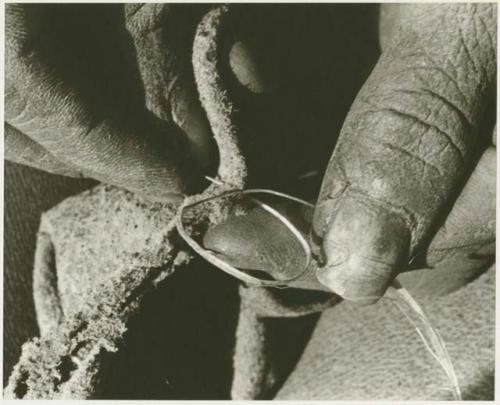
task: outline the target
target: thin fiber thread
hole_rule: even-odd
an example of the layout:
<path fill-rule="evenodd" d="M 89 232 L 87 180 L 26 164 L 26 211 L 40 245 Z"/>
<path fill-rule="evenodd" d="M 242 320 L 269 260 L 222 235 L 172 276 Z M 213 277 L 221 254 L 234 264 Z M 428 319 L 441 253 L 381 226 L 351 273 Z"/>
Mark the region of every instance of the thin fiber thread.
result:
<path fill-rule="evenodd" d="M 437 330 L 430 321 L 421 307 L 408 291 L 399 284 L 396 280 L 391 287 L 395 289 L 386 296 L 393 301 L 407 319 L 411 322 L 426 348 L 431 355 L 437 362 L 443 370 L 449 382 L 452 394 L 455 400 L 462 400 L 460 388 L 454 367 L 444 341 Z"/>
<path fill-rule="evenodd" d="M 301 277 L 308 269 L 309 264 L 311 260 L 311 250 L 307 241 L 298 229 L 284 216 L 278 211 L 267 204 L 254 197 L 250 197 L 251 200 L 284 224 L 291 234 L 295 236 L 303 248 L 306 259 L 303 271 L 293 278 L 286 280 L 274 280 L 272 281 L 264 280 L 251 276 L 232 266 L 210 253 L 205 249 L 194 239 L 190 236 L 183 223 L 183 210 L 187 208 L 193 207 L 201 203 L 225 196 L 264 193 L 277 196 L 310 206 L 307 202 L 280 192 L 264 189 L 248 189 L 246 190 L 236 190 L 225 192 L 221 194 L 204 199 L 188 205 L 184 204 L 180 207 L 176 225 L 180 235 L 192 249 L 210 263 L 229 274 L 243 281 L 254 285 L 263 286 L 272 286 L 280 288 L 286 287 L 286 283 Z M 207 176 L 205 177 L 217 185 L 226 185 L 226 183 L 222 183 Z"/>
<path fill-rule="evenodd" d="M 444 341 L 439 332 L 428 318 L 422 308 L 409 292 L 395 279 L 384 297 L 392 301 L 413 326 L 424 344 L 426 349 L 443 370 L 449 382 L 451 391 L 455 400 L 461 400 L 461 392 L 455 370 Z M 374 296 L 365 296 L 363 297 L 349 298 L 350 301 L 363 301 L 369 298 L 378 298 Z"/>
<path fill-rule="evenodd" d="M 107 280 L 97 292 L 92 289 L 83 309 L 63 322 L 61 328 L 53 328 L 44 337 L 35 339 L 25 345 L 21 358 L 14 370 L 4 393 L 7 397 L 44 398 L 87 398 L 94 394 L 97 382 L 94 378 L 100 370 L 101 349 L 104 345 L 107 351 L 115 351 L 125 329 L 125 323 L 131 313 L 138 308 L 140 299 L 144 293 L 139 287 L 151 283 L 155 284 L 155 280 L 149 280 L 148 276 L 155 275 L 161 278 L 166 274 L 156 274 L 158 269 L 141 268 L 133 269 L 122 278 Z M 216 59 L 211 59 L 217 52 L 217 42 L 221 29 L 221 22 L 227 14 L 227 7 L 223 6 L 215 9 L 205 17 L 199 27 L 193 49 L 193 62 L 196 80 L 202 103 L 206 110 L 215 138 L 220 150 L 219 176 L 239 185 L 244 186 L 246 175 L 246 166 L 236 138 L 237 130 L 232 124 L 233 108 L 218 74 Z M 76 339 L 71 335 L 80 329 L 79 313 L 91 313 L 85 330 L 76 334 L 77 337 L 86 334 L 93 334 L 84 339 L 88 342 L 97 341 L 96 352 L 86 357 L 92 364 L 84 361 L 70 377 L 68 381 L 54 386 L 53 382 L 58 376 L 54 374 L 60 358 L 66 356 L 67 352 L 72 351 L 71 343 Z M 164 241 L 171 251 L 171 260 L 179 250 L 169 243 L 176 239 L 173 232 L 169 232 L 169 240 Z M 214 193 L 217 187 L 210 187 L 203 195 Z M 102 330 L 106 327 L 113 327 L 117 330 L 106 333 Z M 175 263 L 170 262 L 165 267 L 172 271 Z M 103 316 L 102 308 L 111 310 Z M 72 251 L 66 247 L 65 252 Z M 118 313 L 117 318 L 110 319 Z M 169 224 L 174 224 L 173 219 Z M 132 295 L 137 291 L 137 296 Z"/>
<path fill-rule="evenodd" d="M 397 307 L 410 322 L 423 342 L 425 347 L 443 370 L 450 384 L 451 391 L 455 400 L 461 400 L 461 392 L 457 377 L 452 362 L 445 344 L 438 331 L 432 324 L 421 307 L 408 291 L 404 288 L 395 280 L 385 296 L 394 302 Z M 195 251 L 210 262 L 221 269 L 233 275 L 238 276 L 239 272 L 233 272 L 232 267 L 221 260 L 214 261 L 211 254 L 197 244 Z M 259 190 L 269 192 L 291 200 L 309 205 L 308 203 L 286 194 L 269 190 Z M 183 229 L 181 221 L 176 224 L 182 237 L 191 245 L 192 240 Z M 289 221 L 281 215 L 274 215 L 277 219 L 284 223 L 285 226 L 292 230 L 292 234 L 297 235 Z M 246 190 L 247 193 L 252 190 Z"/>
<path fill-rule="evenodd" d="M 232 124 L 230 117 L 234 114 L 231 103 L 227 98 L 227 92 L 221 88 L 221 81 L 217 73 L 215 60 L 210 59 L 212 55 L 216 55 L 216 40 L 220 31 L 220 22 L 227 13 L 227 7 L 222 7 L 211 11 L 200 26 L 196 37 L 193 55 L 193 62 L 195 69 L 195 77 L 199 88 L 204 87 L 204 91 L 200 91 L 202 101 L 214 130 L 214 135 L 220 148 L 221 166 L 219 170 L 219 176 L 243 186 L 246 178 L 246 166 L 243 157 L 240 153 L 236 135 L 238 131 Z M 435 352 L 431 352 L 437 359 L 441 359 L 440 363 L 447 372 L 447 376 L 456 378 L 444 344 L 419 307 L 409 294 L 403 292 L 398 289 L 401 299 L 417 315 L 417 319 L 422 320 L 427 325 L 423 330 L 430 338 L 428 345 L 424 333 L 417 328 L 417 331 L 424 340 L 428 349 L 434 346 Z M 458 384 L 454 384 L 454 392 L 458 393 L 457 397 L 459 398 Z M 208 190 L 204 195 L 211 194 Z M 217 120 L 222 117 L 223 121 Z M 219 122 L 218 126 L 213 124 Z"/>

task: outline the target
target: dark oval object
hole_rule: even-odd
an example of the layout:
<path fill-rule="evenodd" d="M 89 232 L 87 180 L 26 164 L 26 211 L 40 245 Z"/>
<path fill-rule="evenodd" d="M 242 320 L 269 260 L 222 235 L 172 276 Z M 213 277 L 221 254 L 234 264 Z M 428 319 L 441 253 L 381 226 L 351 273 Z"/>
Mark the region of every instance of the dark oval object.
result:
<path fill-rule="evenodd" d="M 250 210 L 244 215 L 230 217 L 221 223 L 209 229 L 203 237 L 203 246 L 234 267 L 243 270 L 264 272 L 274 279 L 279 280 L 288 280 L 298 275 L 303 271 L 306 264 L 306 255 L 300 242 L 285 224 L 271 214 L 259 207 Z"/>

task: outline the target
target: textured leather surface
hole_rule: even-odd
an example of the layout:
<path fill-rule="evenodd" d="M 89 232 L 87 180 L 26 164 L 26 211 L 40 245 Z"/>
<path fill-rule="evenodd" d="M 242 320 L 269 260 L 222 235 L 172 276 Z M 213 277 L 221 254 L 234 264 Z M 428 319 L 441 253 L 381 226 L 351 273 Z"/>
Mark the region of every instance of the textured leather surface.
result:
<path fill-rule="evenodd" d="M 6 214 L 5 219 L 6 226 L 5 249 L 9 253 L 10 257 L 4 259 L 6 266 L 5 276 L 4 274 L 6 293 L 6 298 L 5 311 L 6 315 L 5 322 L 6 327 L 4 331 L 4 335 L 11 333 L 5 340 L 6 344 L 8 343 L 9 347 L 5 346 L 4 350 L 9 351 L 10 360 L 6 354 L 4 358 L 4 376 L 8 376 L 9 372 L 8 369 L 9 361 L 14 361 L 17 357 L 19 344 L 27 338 L 37 333 L 36 328 L 34 323 L 33 308 L 31 297 L 31 277 L 32 259 L 34 247 L 35 233 L 38 226 L 38 222 L 41 211 L 48 209 L 68 195 L 85 188 L 87 183 L 83 181 L 77 181 L 57 178 L 43 174 L 38 174 L 32 178 L 29 176 L 20 176 L 14 175 L 12 184 L 14 184 L 11 191 L 12 195 L 8 196 L 6 191 Z M 353 395 L 358 394 L 363 395 L 372 395 L 372 392 L 366 394 L 366 386 L 356 391 L 357 387 L 349 382 L 348 387 L 351 391 L 342 391 L 342 384 L 340 390 L 338 385 L 331 385 L 332 377 L 329 371 L 330 362 L 326 367 L 322 361 L 326 359 L 331 359 L 329 352 L 321 345 L 315 346 L 316 339 L 313 336 L 313 341 L 306 351 L 305 359 L 296 371 L 303 369 L 306 377 L 299 374 L 299 377 L 292 376 L 292 380 L 284 389 L 282 395 L 287 396 L 286 392 L 287 387 L 292 387 L 290 392 L 294 395 L 299 396 L 303 394 L 309 400 L 310 396 L 318 395 L 318 397 L 325 395 L 329 398 L 336 395 L 341 396 L 342 392 L 347 395 Z M 135 346 L 134 347 L 137 351 L 129 358 L 126 352 L 123 354 L 125 359 L 123 363 L 114 363 L 122 371 L 126 372 L 123 374 L 118 373 L 119 377 L 115 380 L 115 388 L 122 391 L 109 394 L 113 396 L 121 396 L 130 398 L 132 396 L 147 392 L 150 387 L 147 381 L 148 377 L 154 375 L 156 379 L 158 375 L 165 376 L 162 374 L 143 374 L 140 387 L 134 385 L 136 378 L 142 371 L 147 369 L 147 362 L 145 361 L 142 366 L 134 370 L 135 365 L 134 360 L 142 358 L 150 359 L 154 358 L 155 350 L 147 351 L 147 356 L 142 356 L 143 345 L 151 342 L 148 338 L 158 330 L 154 327 L 161 323 L 162 327 L 162 337 L 169 336 L 168 329 L 170 323 L 158 316 L 158 312 L 154 310 L 161 304 L 161 300 L 156 303 L 153 299 L 150 308 L 151 312 L 154 316 L 150 320 L 149 329 L 145 329 L 151 334 L 146 333 L 141 325 L 145 322 L 149 322 L 144 318 L 136 318 L 136 327 L 131 330 L 131 334 L 135 334 Z M 205 311 L 207 304 L 210 300 L 199 300 L 194 296 L 192 297 L 188 295 L 193 300 L 187 299 L 183 295 L 183 291 L 192 291 L 192 285 L 196 284 L 195 292 L 198 287 L 201 291 L 210 290 L 212 293 L 221 287 L 216 283 L 211 284 L 209 289 L 208 284 L 199 284 L 200 280 L 196 278 L 189 280 L 183 285 L 178 288 L 173 288 L 172 292 L 181 295 L 181 305 L 188 306 L 194 302 L 204 306 L 203 308 L 197 308 L 199 319 L 191 318 L 188 316 L 184 317 L 183 313 L 178 313 L 173 310 L 176 316 L 173 321 L 183 318 L 184 329 L 177 330 L 179 339 L 174 341 L 172 347 L 179 347 L 183 342 L 183 333 L 193 335 L 202 334 L 196 326 L 199 324 L 200 319 L 207 320 L 207 312 Z M 330 329 L 335 328 L 329 321 L 326 326 L 319 328 L 320 332 L 316 332 L 315 336 L 322 331 L 328 336 L 341 336 L 341 339 L 345 339 L 354 346 L 346 347 L 343 353 L 351 363 L 356 365 L 353 369 L 357 369 L 357 364 L 360 362 L 365 368 L 367 375 L 371 374 L 373 364 L 363 364 L 364 359 L 369 357 L 367 352 L 360 352 L 367 357 L 362 356 L 354 363 L 352 359 L 352 347 L 359 349 L 356 345 L 359 341 L 355 338 L 357 334 L 351 331 L 360 325 L 353 321 L 353 319 L 367 319 L 362 316 L 358 318 L 353 314 L 348 311 L 346 316 L 342 311 L 336 315 L 339 319 L 345 316 L 347 321 L 345 328 L 346 336 L 341 333 L 344 329 L 337 331 L 334 334 Z M 266 150 L 267 155 L 263 158 L 258 154 L 259 165 L 263 172 L 261 174 L 257 169 L 257 173 L 262 178 L 266 178 L 267 172 L 271 172 L 281 179 L 281 170 L 276 170 L 282 167 L 288 169 L 287 165 L 288 161 L 285 160 L 282 165 L 275 165 L 276 156 L 278 156 L 282 146 L 280 141 L 278 144 L 279 149 L 274 148 L 270 145 L 266 148 L 262 149 L 259 143 L 257 150 Z M 488 316 L 492 315 L 487 311 L 481 312 L 482 317 L 468 318 L 475 314 L 473 309 L 465 309 L 459 306 L 456 308 L 462 308 L 468 327 L 478 326 L 477 331 L 481 332 L 481 335 L 470 334 L 470 336 L 476 336 L 477 341 L 472 341 L 471 348 L 476 344 L 482 345 L 482 339 L 490 336 L 484 328 L 488 325 Z M 489 343 L 486 342 L 486 351 L 481 353 L 481 359 L 486 361 L 478 364 L 480 372 L 484 371 L 486 377 L 483 379 L 478 379 L 473 375 L 470 381 L 467 373 L 467 382 L 474 381 L 472 382 L 480 381 L 479 385 L 485 382 L 491 381 L 491 369 L 487 359 L 493 358 L 490 351 Z M 188 396 L 192 395 L 193 390 L 191 382 L 194 381 L 201 382 L 202 385 L 207 383 L 210 379 L 204 381 L 202 373 L 198 374 L 194 373 L 188 375 L 184 375 L 179 379 L 184 382 L 185 391 L 184 394 Z M 182 370 L 190 368 L 183 361 L 183 357 L 174 355 L 174 361 L 169 364 L 169 367 L 177 369 L 171 372 L 175 373 L 182 373 Z M 311 155 L 303 158 L 303 164 L 296 165 L 302 169 L 307 168 L 311 156 L 314 162 L 317 158 L 317 154 L 313 153 L 318 151 L 311 150 Z M 205 363 L 203 370 L 210 373 L 210 367 L 205 367 L 211 362 L 215 360 L 212 352 L 212 357 L 209 356 L 202 359 Z M 216 340 L 217 335 L 222 329 L 226 330 L 224 323 L 220 324 L 221 329 L 212 329 L 214 341 Z M 278 123 L 275 128 L 267 128 L 267 132 L 276 132 L 285 133 Z M 371 343 L 363 345 L 371 350 L 377 345 L 373 342 L 373 348 L 370 339 L 364 337 Z M 206 348 L 214 347 L 213 342 L 209 340 L 203 342 Z M 391 391 L 391 395 L 397 392 L 403 396 L 407 395 L 408 393 L 396 389 Z M 164 347 L 161 340 L 154 343 L 158 346 L 151 345 L 151 348 L 158 347 Z M 201 360 L 192 355 L 190 359 L 196 367 L 196 362 Z M 320 148 L 325 151 L 322 161 L 329 152 L 331 148 Z M 299 141 L 296 148 L 299 154 L 303 153 Z M 302 387 L 303 391 L 293 391 L 296 386 Z M 303 366 L 304 361 L 308 364 L 312 365 L 312 369 Z M 341 35 L 339 40 L 346 43 L 345 36 Z M 230 299 L 231 305 L 227 305 L 234 308 L 235 302 Z M 158 390 L 158 394 L 164 394 L 163 390 L 165 387 Z M 310 354 L 313 353 L 311 362 L 307 363 Z M 328 339 L 321 338 L 320 342 L 329 342 Z M 294 115 L 287 112 L 291 109 L 282 108 L 289 115 Z M 222 373 L 226 373 L 228 369 L 218 370 Z M 422 373 L 416 376 L 423 375 L 426 379 L 428 374 Z M 303 58 L 302 62 L 307 64 L 307 58 Z M 293 154 L 289 154 L 291 159 L 297 157 Z M 316 132 L 308 128 L 307 133 Z M 196 342 L 197 336 L 194 336 L 192 342 Z M 182 367 L 175 367 L 175 364 L 182 364 Z M 299 382 L 295 383 L 293 378 L 298 378 Z M 335 347 L 337 349 L 338 345 L 332 345 L 327 348 Z M 451 319 L 456 314 L 452 310 Z M 369 322 L 364 322 L 362 326 L 370 324 Z M 213 375 L 217 374 L 215 370 L 211 370 Z M 302 105 L 299 101 L 300 106 L 295 106 L 297 110 Z M 269 108 L 270 114 L 276 114 Z M 302 170 L 298 170 L 296 174 L 301 174 Z M 458 330 L 454 326 L 450 326 L 451 329 Z M 366 342 L 363 338 L 361 346 Z M 306 83 L 306 81 L 298 80 L 301 83 Z M 350 100 L 347 100 L 346 105 L 350 104 Z M 328 391 L 335 387 L 334 392 Z M 314 347 L 319 347 L 316 353 Z M 303 98 L 309 103 L 310 99 Z M 222 340 L 227 343 L 230 339 Z M 379 325 L 386 325 L 383 321 Z M 318 371 L 318 367 L 325 367 Z M 364 374 L 361 378 L 361 382 L 363 382 Z M 323 126 L 318 124 L 317 127 L 321 128 Z M 369 317 L 370 321 L 375 315 Z M 302 382 L 303 380 L 307 382 L 304 385 Z M 324 104 L 330 106 L 330 102 Z M 251 121 L 256 117 L 250 117 Z M 323 141 L 317 143 L 323 145 Z M 468 352 L 472 359 L 474 352 L 472 355 Z M 395 382 L 389 379 L 389 383 Z M 160 384 L 157 380 L 154 384 Z M 379 391 L 383 391 L 380 387 L 379 383 Z M 333 370 L 339 371 L 338 367 Z M 35 171 L 31 171 L 32 173 L 39 173 Z M 224 319 L 224 316 L 217 319 Z M 11 204 L 8 209 L 7 204 Z M 226 347 L 231 347 L 228 343 Z M 341 378 L 337 380 L 341 383 Z M 176 388 L 178 394 L 178 384 Z M 379 333 L 378 337 L 383 336 Z M 129 370 L 134 372 L 127 373 Z M 343 112 L 338 114 L 342 116 Z M 191 273 L 191 276 L 197 273 Z M 387 328 L 381 328 L 385 331 Z M 215 350 L 214 353 L 220 353 Z M 390 358 L 389 355 L 384 358 Z M 355 336 L 351 339 L 348 337 Z M 191 378 L 190 382 L 187 377 Z M 423 392 L 420 390 L 419 395 Z M 261 138 L 267 139 L 265 136 Z M 454 297 L 458 296 L 455 293 Z M 333 310 L 327 313 L 332 313 Z M 184 350 L 187 347 L 183 346 Z M 183 351 L 188 353 L 188 350 Z M 408 357 L 413 359 L 413 356 Z M 225 390 L 220 390 L 219 393 Z M 332 114 L 325 114 L 330 116 Z M 208 280 L 201 278 L 201 280 Z M 213 299 L 215 297 L 209 296 Z M 314 380 L 307 380 L 312 378 Z M 214 313 L 218 311 L 214 310 Z M 408 353 L 403 354 L 408 355 Z"/>
<path fill-rule="evenodd" d="M 389 301 L 383 299 L 375 305 L 363 307 L 344 302 L 324 312 L 296 368 L 278 394 L 276 399 L 341 400 L 450 400 L 450 394 L 446 390 L 449 386 L 441 370 L 425 348 L 414 329 L 394 305 Z M 493 399 L 494 382 L 495 304 L 495 269 L 491 268 L 487 273 L 458 291 L 435 300 L 424 300 L 420 302 L 446 343 L 458 377 L 464 399 Z"/>
<path fill-rule="evenodd" d="M 125 347 L 107 363 L 105 388 L 102 398 L 182 398 L 187 399 L 228 397 L 231 377 L 231 348 L 234 344 L 234 332 L 238 302 L 235 280 L 219 271 L 207 269 L 206 263 L 202 261 L 191 265 L 147 294 L 140 314 L 131 319 L 124 339 Z M 111 187 L 106 195 L 106 187 L 96 187 L 94 194 L 86 192 L 77 198 L 80 202 L 69 199 L 53 208 L 46 215 L 46 224 L 53 225 L 55 245 L 63 251 L 57 260 L 73 267 L 78 283 L 71 279 L 62 279 L 65 289 L 91 287 L 95 280 L 96 273 L 111 262 L 122 259 L 121 265 L 115 265 L 117 271 L 121 270 L 128 259 L 122 255 L 130 253 L 130 263 L 138 260 L 130 250 L 143 248 L 139 241 L 145 230 L 156 223 L 156 231 L 145 232 L 146 246 L 162 246 L 160 213 L 148 209 L 135 200 L 131 202 L 125 197 L 131 194 Z M 29 286 L 23 295 L 16 294 L 18 285 L 14 285 L 6 301 L 6 312 L 19 302 L 31 304 L 31 309 L 24 308 L 26 315 L 30 317 L 31 324 L 12 321 L 6 326 L 5 333 L 17 337 L 17 345 L 5 346 L 5 351 L 10 350 L 11 363 L 6 364 L 6 378 L 10 373 L 11 365 L 18 360 L 19 346 L 27 339 L 38 334 L 32 300 L 31 282 L 33 250 L 29 262 L 20 283 L 29 282 Z M 163 257 L 157 251 L 139 257 L 153 266 Z M 77 306 L 80 295 L 76 294 L 64 309 L 70 312 Z M 36 231 L 41 213 L 38 209 L 31 238 L 36 239 Z M 110 224 L 105 220 L 119 222 L 121 217 L 124 235 L 119 232 L 120 224 Z M 99 229 L 99 224 L 110 229 L 109 235 Z M 95 267 L 87 274 L 83 274 L 87 266 Z M 118 212 L 107 215 L 105 207 Z M 22 192 L 22 183 L 12 188 Z M 33 174 L 33 169 L 27 169 L 25 175 Z M 13 169 L 26 169 L 13 164 Z M 33 185 L 35 192 L 44 193 Z M 112 200 L 117 195 L 124 198 Z M 20 219 L 27 213 L 20 212 Z M 13 274 L 6 271 L 6 277 Z M 118 232 L 112 233 L 110 227 Z M 130 211 L 136 209 L 133 216 Z M 97 218 L 99 223 L 91 221 Z M 127 223 L 130 229 L 124 229 Z M 68 238 L 63 237 L 66 231 Z"/>
<path fill-rule="evenodd" d="M 444 385 L 431 359 L 425 352 L 415 333 L 401 316 L 385 303 L 364 309 L 344 304 L 325 312 L 297 368 L 277 398 L 331 399 L 388 397 L 397 398 L 425 398 L 436 393 L 421 389 L 428 383 Z M 454 360 L 458 353 L 466 353 L 457 363 L 457 369 L 470 399 L 480 394 L 482 399 L 491 394 L 493 347 L 493 275 L 491 271 L 471 285 L 437 301 L 425 304 L 448 342 Z M 218 283 L 208 283 L 210 277 L 200 284 L 195 281 L 203 274 L 193 269 L 192 275 L 180 277 L 185 281 L 180 283 L 167 283 L 174 298 L 161 298 L 163 294 L 149 298 L 149 315 L 143 319 L 136 319 L 129 335 L 138 353 L 151 360 L 154 352 L 144 350 L 143 342 L 155 343 L 151 347 L 161 348 L 162 342 L 150 339 L 157 330 L 155 325 L 162 324 L 159 335 L 167 338 L 172 345 L 181 345 L 180 353 L 189 347 L 197 347 L 198 325 L 211 334 L 212 338 L 205 340 L 200 353 L 210 353 L 209 347 L 220 347 L 217 352 L 227 359 L 227 348 L 232 346 L 230 337 L 221 323 L 216 329 L 207 329 L 200 321 L 214 311 L 210 319 L 224 319 L 223 313 L 215 309 L 224 307 L 224 303 L 207 306 L 215 296 L 199 294 L 210 284 L 216 291 Z M 36 333 L 33 312 L 30 312 L 31 292 L 25 285 L 30 283 L 31 265 L 22 273 L 13 271 L 12 262 L 10 270 L 6 267 L 6 313 L 10 317 L 5 321 L 6 349 L 17 350 L 24 337 Z M 179 357 L 167 353 L 163 353 L 171 360 L 167 366 L 158 365 L 161 374 L 148 374 L 152 377 L 163 375 L 175 385 L 166 391 L 174 397 L 192 398 L 198 395 L 205 397 L 213 395 L 220 398 L 228 374 L 227 361 L 217 363 L 220 371 L 217 393 L 202 387 L 191 390 L 187 378 L 194 375 L 181 373 L 186 363 Z M 29 192 L 41 192 L 36 188 L 42 184 L 54 191 L 70 193 L 74 189 L 61 187 L 58 178 L 12 165 L 11 170 L 19 169 L 34 177 L 18 183 L 16 195 L 30 196 L 32 200 L 28 206 L 36 208 L 35 199 Z M 139 385 L 122 384 L 123 381 L 137 381 L 137 373 L 126 372 L 110 386 L 109 397 L 123 397 L 140 396 L 153 386 L 144 379 Z M 130 351 L 123 353 L 114 365 L 122 364 L 121 370 L 134 370 L 136 355 Z M 10 200 L 10 213 L 16 213 L 18 229 L 22 229 L 24 214 L 18 208 L 23 206 L 21 200 Z M 175 311 L 162 321 L 155 309 L 166 304 L 170 308 L 186 308 L 185 316 Z M 193 282 L 203 289 L 189 298 L 175 292 L 192 290 Z M 25 318 L 23 322 L 16 322 L 11 311 L 19 302 L 24 312 L 14 311 Z M 173 320 L 176 325 L 184 325 L 174 335 L 170 334 L 168 326 Z M 206 373 L 196 374 L 202 385 L 208 382 Z M 234 313 L 225 312 L 233 324 L 228 329 L 234 333 Z M 403 379 L 409 375 L 413 383 L 409 390 Z M 235 309 L 236 299 L 232 293 L 227 297 Z M 374 378 L 375 384 L 364 384 L 366 378 Z M 189 364 L 194 366 L 198 359 L 190 356 Z M 57 186 L 48 181 L 34 181 L 46 177 Z M 162 396 L 166 394 L 163 388 L 156 392 Z M 31 257 L 18 253 L 18 259 Z M 16 223 L 10 222 L 6 228 L 15 227 Z M 410 342 L 411 350 L 405 349 L 406 342 Z M 398 374 L 400 380 L 387 378 Z M 223 286 L 227 277 L 219 277 Z M 15 290 L 7 290 L 12 285 L 16 281 Z M 226 341 L 226 351 L 219 345 Z M 29 184 L 26 190 L 19 186 Z M 437 399 L 444 392 L 437 392 Z M 186 348 L 182 342 L 190 342 Z M 157 391 L 161 385 L 153 385 Z M 180 368 L 173 364 L 184 364 Z M 222 276 L 216 272 L 211 275 Z M 131 388 L 123 391 L 124 386 Z M 37 217 L 32 222 L 38 223 Z"/>
<path fill-rule="evenodd" d="M 41 213 L 67 197 L 95 185 L 95 181 L 73 179 L 54 175 L 5 161 L 4 168 L 4 322 L 3 383 L 5 384 L 13 366 L 17 361 L 20 351 L 20 346 L 28 339 L 38 334 L 33 300 L 32 275 L 36 236 L 39 224 Z"/>

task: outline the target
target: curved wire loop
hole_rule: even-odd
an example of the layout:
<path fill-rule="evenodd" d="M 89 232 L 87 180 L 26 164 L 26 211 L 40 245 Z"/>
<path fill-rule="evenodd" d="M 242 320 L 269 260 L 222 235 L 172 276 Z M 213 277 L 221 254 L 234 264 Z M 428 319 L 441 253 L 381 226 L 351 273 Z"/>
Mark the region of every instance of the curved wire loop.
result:
<path fill-rule="evenodd" d="M 288 283 L 300 278 L 308 269 L 311 259 L 311 249 L 308 242 L 297 228 L 283 215 L 274 208 L 256 198 L 250 197 L 251 200 L 267 212 L 283 223 L 293 236 L 297 239 L 304 251 L 305 255 L 305 260 L 304 269 L 299 274 L 284 280 L 266 280 L 251 275 L 225 262 L 205 249 L 189 234 L 184 225 L 183 220 L 183 215 L 186 209 L 189 209 L 203 203 L 225 197 L 229 197 L 238 195 L 257 194 L 267 194 L 281 197 L 309 207 L 315 207 L 311 203 L 296 197 L 272 190 L 264 189 L 249 189 L 245 190 L 230 190 L 215 196 L 208 197 L 180 207 L 176 223 L 177 230 L 186 243 L 197 253 L 213 265 L 246 283 L 258 286 L 286 288 Z"/>

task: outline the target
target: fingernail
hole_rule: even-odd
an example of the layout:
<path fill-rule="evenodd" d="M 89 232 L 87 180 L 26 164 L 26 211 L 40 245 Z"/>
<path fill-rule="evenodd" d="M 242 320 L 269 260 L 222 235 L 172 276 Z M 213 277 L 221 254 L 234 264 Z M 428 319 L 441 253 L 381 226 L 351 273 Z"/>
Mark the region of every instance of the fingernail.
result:
<path fill-rule="evenodd" d="M 405 223 L 398 215 L 372 202 L 346 197 L 340 202 L 323 238 L 323 247 L 326 258 L 326 265 L 317 271 L 318 280 L 331 290 L 345 299 L 364 304 L 370 304 L 379 300 L 383 295 L 403 264 L 407 262 L 410 238 L 410 233 Z"/>

